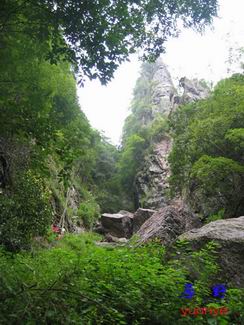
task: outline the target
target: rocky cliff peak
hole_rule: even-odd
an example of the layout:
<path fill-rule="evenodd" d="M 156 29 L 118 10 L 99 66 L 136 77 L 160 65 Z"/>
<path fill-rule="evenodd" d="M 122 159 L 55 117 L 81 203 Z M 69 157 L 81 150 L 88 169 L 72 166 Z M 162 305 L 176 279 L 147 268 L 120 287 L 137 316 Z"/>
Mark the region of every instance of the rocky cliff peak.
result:
<path fill-rule="evenodd" d="M 184 91 L 180 101 L 181 105 L 182 104 L 207 98 L 210 94 L 210 90 L 206 83 L 204 81 L 196 79 L 189 79 L 185 77 L 183 77 L 179 80 L 179 84 L 183 89 Z"/>
<path fill-rule="evenodd" d="M 172 104 L 171 100 L 177 93 L 177 92 L 173 84 L 173 82 L 169 71 L 167 67 L 163 62 L 161 58 L 159 58 L 156 63 L 157 68 L 154 74 L 153 79 L 153 83 L 152 100 L 154 107 L 154 116 L 156 112 L 157 113 L 161 113 L 165 115 L 169 114 L 172 108 Z"/>
<path fill-rule="evenodd" d="M 166 136 L 160 139 L 159 139 L 157 143 L 153 143 L 153 147 L 151 153 L 146 156 L 135 178 L 135 187 L 139 205 L 145 208 L 158 209 L 167 206 L 169 203 L 169 198 L 166 197 L 169 190 L 168 180 L 170 175 L 170 168 L 168 162 L 168 158 L 171 148 L 171 141 L 170 137 Z M 184 77 L 179 80 L 179 84 L 183 89 L 183 94 L 181 97 L 174 86 L 171 75 L 167 67 L 163 62 L 161 58 L 159 58 L 150 70 L 154 72 L 150 76 L 152 81 L 151 85 L 151 101 L 153 105 L 153 108 L 151 112 L 151 121 L 159 115 L 166 117 L 170 115 L 179 105 L 203 99 L 209 96 L 210 90 L 205 81 L 196 79 L 191 80 L 185 77 Z"/>

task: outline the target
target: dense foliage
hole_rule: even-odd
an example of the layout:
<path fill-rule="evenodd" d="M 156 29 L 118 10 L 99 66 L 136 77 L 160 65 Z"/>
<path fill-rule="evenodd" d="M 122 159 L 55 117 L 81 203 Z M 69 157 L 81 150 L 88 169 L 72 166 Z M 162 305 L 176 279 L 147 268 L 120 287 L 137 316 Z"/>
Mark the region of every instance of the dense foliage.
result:
<path fill-rule="evenodd" d="M 74 236 L 67 237 L 60 241 L 58 245 L 48 250 L 36 250 L 31 253 L 20 253 L 13 256 L 2 251 L 0 257 L 0 270 L 2 277 L 0 294 L 1 298 L 1 314 L 0 322 L 4 324 L 8 323 L 69 324 L 164 324 L 169 325 L 173 323 L 182 324 L 239 324 L 243 319 L 243 294 L 241 290 L 228 288 L 227 293 L 224 299 L 211 297 L 211 286 L 220 279 L 217 275 L 218 269 L 215 260 L 215 246 L 210 244 L 199 252 L 193 253 L 184 248 L 186 244 L 177 246 L 177 254 L 181 259 L 166 262 L 164 247 L 155 243 L 142 247 L 134 248 L 122 247 L 114 249 L 95 246 L 93 242 L 94 238 L 88 235 L 82 237 Z M 197 306 L 216 308 L 225 306 L 231 311 L 226 316 L 196 315 L 181 317 L 180 308 L 193 308 Z M 192 299 L 181 298 L 186 281 L 194 284 L 195 294 Z M 194 276 L 190 274 L 199 274 Z"/>
<path fill-rule="evenodd" d="M 212 20 L 217 13 L 217 0 L 199 1 L 187 0 L 181 1 L 177 0 L 171 1 L 158 0 L 122 1 L 105 0 L 85 1 L 47 0 L 43 1 L 37 0 L 2 0 L 0 7 L 0 40 L 5 39 L 6 35 L 13 35 L 21 33 L 28 36 L 33 41 L 48 44 L 49 48 L 46 58 L 54 62 L 64 58 L 80 65 L 83 74 L 91 78 L 98 78 L 105 83 L 110 80 L 115 70 L 121 62 L 126 60 L 129 54 L 135 52 L 138 48 L 142 49 L 142 57 L 151 58 L 160 54 L 164 49 L 164 43 L 171 35 L 176 35 L 179 29 L 176 23 L 179 17 L 186 27 L 201 29 Z"/>
<path fill-rule="evenodd" d="M 96 131 L 91 128 L 87 119 L 80 109 L 76 94 L 76 83 L 70 64 L 63 62 L 53 66 L 45 60 L 50 47 L 44 42 L 40 43 L 30 40 L 26 34 L 16 33 L 5 39 L 4 46 L 0 52 L 0 59 L 2 63 L 0 67 L 1 76 L 0 81 L 0 165 L 1 238 L 0 242 L 5 244 L 9 249 L 27 248 L 32 236 L 43 235 L 52 222 L 57 222 L 68 230 L 72 230 L 72 224 L 79 224 L 90 227 L 98 216 L 101 204 L 101 210 L 106 209 L 106 198 L 113 198 L 114 189 L 110 190 L 109 183 L 114 172 L 111 166 L 116 158 L 116 149 L 111 145 Z M 103 201 L 99 198 L 97 203 L 95 198 L 102 192 L 104 197 Z"/>
<path fill-rule="evenodd" d="M 51 211 L 48 199 L 50 195 L 41 179 L 39 178 L 30 171 L 29 171 L 20 175 L 16 178 L 10 191 L 0 196 L 0 225 L 1 243 L 4 243 L 9 250 L 15 250 L 21 248 L 28 248 L 33 236 L 44 235 L 46 232 L 47 225 L 51 223 Z"/>
<path fill-rule="evenodd" d="M 233 216 L 237 217 L 244 214 L 244 159 L 243 155 L 244 109 L 244 76 L 237 74 L 218 83 L 213 93 L 208 99 L 187 105 L 179 108 L 172 118 L 174 144 L 170 159 L 172 172 L 171 183 L 176 192 L 179 191 L 185 194 L 196 210 L 200 212 L 205 216 L 216 213 L 221 209 L 225 209 L 225 215 L 229 217 Z"/>

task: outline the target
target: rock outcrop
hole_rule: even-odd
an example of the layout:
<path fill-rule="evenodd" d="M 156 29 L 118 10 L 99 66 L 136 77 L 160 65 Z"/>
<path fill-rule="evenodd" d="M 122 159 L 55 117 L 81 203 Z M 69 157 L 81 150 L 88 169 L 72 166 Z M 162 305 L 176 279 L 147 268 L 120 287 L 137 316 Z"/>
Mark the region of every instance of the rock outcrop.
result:
<path fill-rule="evenodd" d="M 219 261 L 221 268 L 221 273 L 226 276 L 226 281 L 232 285 L 244 288 L 244 217 L 235 218 L 215 221 L 214 221 L 198 229 L 193 229 L 185 233 L 178 237 L 178 239 L 182 239 L 190 241 L 192 244 L 192 248 L 199 249 L 205 244 L 209 241 L 214 240 L 220 244 L 219 255 Z"/>
<path fill-rule="evenodd" d="M 135 181 L 135 185 L 138 199 L 140 205 L 144 208 L 154 209 L 158 209 L 163 207 L 167 205 L 169 201 L 167 194 L 169 187 L 168 179 L 170 175 L 170 170 L 168 162 L 168 156 L 171 149 L 171 142 L 170 138 L 166 137 L 158 143 L 154 147 L 153 153 L 145 158 L 143 166 L 137 176 Z"/>
<path fill-rule="evenodd" d="M 178 205 L 169 201 L 169 183 L 170 169 L 168 161 L 168 157 L 172 146 L 172 141 L 169 135 L 159 136 L 156 144 L 155 142 L 151 151 L 144 159 L 139 170 L 136 175 L 134 184 L 138 206 L 145 209 L 151 209 L 146 212 L 142 209 L 138 210 L 133 217 L 120 212 L 117 214 L 103 214 L 101 221 L 101 225 L 96 229 L 103 233 L 118 237 L 124 237 L 128 238 L 137 230 L 142 242 L 158 237 L 166 244 L 172 242 L 177 236 L 190 229 L 200 226 L 199 221 L 182 204 Z M 180 104 L 205 98 L 209 95 L 207 87 L 205 87 L 203 82 L 181 78 L 180 83 L 184 90 L 182 97 L 178 94 L 166 65 L 159 58 L 153 66 L 147 66 L 142 77 L 144 84 L 148 85 L 149 89 L 145 96 L 150 97 L 148 109 L 144 109 L 143 114 L 137 116 L 142 126 L 145 127 L 160 115 L 167 118 L 176 108 Z M 160 210 L 152 215 L 152 210 Z"/>
<path fill-rule="evenodd" d="M 196 228 L 201 226 L 199 219 L 189 211 L 187 207 L 181 202 L 176 203 L 168 206 L 161 209 L 157 212 L 143 224 L 139 230 L 136 234 L 139 236 L 138 243 L 144 243 L 149 241 L 153 239 L 159 239 L 162 244 L 167 245 L 171 244 L 179 235 L 193 228 Z"/>
<path fill-rule="evenodd" d="M 195 101 L 207 98 L 209 96 L 210 92 L 210 91 L 207 85 L 205 85 L 203 81 L 197 79 L 193 79 L 191 80 L 185 77 L 184 77 L 180 79 L 179 84 L 183 89 L 184 91 L 182 97 L 181 97 L 179 102 L 180 104 L 184 104 Z"/>

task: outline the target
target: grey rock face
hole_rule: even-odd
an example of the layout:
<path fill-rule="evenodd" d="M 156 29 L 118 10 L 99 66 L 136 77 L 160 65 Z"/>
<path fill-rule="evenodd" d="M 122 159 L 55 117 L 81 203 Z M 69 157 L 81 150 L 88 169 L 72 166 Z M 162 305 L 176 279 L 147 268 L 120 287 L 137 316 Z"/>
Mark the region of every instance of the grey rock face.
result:
<path fill-rule="evenodd" d="M 135 185 L 139 206 L 144 208 L 157 209 L 164 207 L 168 204 L 167 192 L 169 188 L 168 179 L 170 175 L 170 171 L 168 162 L 168 158 L 171 148 L 171 141 L 169 137 L 166 137 L 159 142 L 154 144 L 154 148 L 152 154 L 148 155 L 145 159 L 140 170 L 137 174 L 135 180 Z M 153 102 L 154 106 L 152 120 L 159 113 L 163 116 L 168 116 L 171 112 L 173 108 L 172 100 L 177 94 L 173 84 L 171 76 L 166 66 L 159 58 L 156 63 L 157 65 L 157 69 L 153 77 L 153 81 L 154 85 L 153 90 Z"/>
<path fill-rule="evenodd" d="M 78 192 L 74 186 L 72 186 L 70 187 L 69 196 L 68 204 L 69 208 L 70 208 L 76 213 L 78 209 L 80 201 L 80 197 Z"/>
<path fill-rule="evenodd" d="M 125 210 L 121 210 L 117 213 L 119 214 L 127 216 L 130 218 L 133 218 L 133 213 L 130 212 Z"/>
<path fill-rule="evenodd" d="M 148 209 L 144 209 L 140 208 L 135 212 L 133 220 L 133 233 L 134 233 L 139 230 L 139 229 L 145 221 L 149 219 L 156 211 L 154 210 Z"/>
<path fill-rule="evenodd" d="M 135 214 L 133 214 L 127 211 L 122 210 L 115 214 L 104 213 L 101 218 L 101 221 L 96 224 L 94 231 L 99 233 L 105 235 L 105 240 L 109 242 L 121 242 L 125 239 L 122 238 L 130 238 L 134 232 L 136 232 L 145 221 L 153 215 L 157 211 L 148 209 L 138 209 Z"/>
<path fill-rule="evenodd" d="M 196 79 L 191 80 L 185 77 L 182 77 L 179 82 L 180 86 L 184 89 L 183 95 L 180 99 L 180 103 L 183 104 L 199 100 L 204 99 L 208 97 L 210 93 L 210 91 L 207 86 L 203 84 L 204 83 Z"/>
<path fill-rule="evenodd" d="M 172 97 L 176 94 L 176 90 L 173 84 L 171 76 L 167 68 L 167 67 L 160 58 L 159 58 L 156 63 L 157 65 L 157 69 L 154 75 L 153 80 L 154 85 L 152 99 L 154 106 L 155 104 L 153 112 L 155 117 L 156 113 L 160 113 L 166 116 L 170 113 L 172 107 L 172 103 L 171 101 Z"/>
<path fill-rule="evenodd" d="M 166 206 L 170 200 L 167 197 L 167 191 L 169 188 L 168 179 L 170 175 L 170 170 L 168 162 L 168 156 L 170 152 L 171 148 L 171 140 L 166 136 L 161 142 L 155 144 L 154 151 L 151 155 L 147 156 L 139 173 L 137 174 L 135 184 L 139 202 L 143 208 L 157 209 Z"/>
<path fill-rule="evenodd" d="M 101 225 L 104 230 L 104 233 L 108 233 L 112 235 L 113 236 L 120 238 L 130 238 L 132 235 L 132 222 L 133 216 L 134 215 L 129 212 L 125 213 L 127 211 L 122 211 L 123 213 L 124 214 L 120 213 L 114 214 L 104 213 L 101 217 Z"/>
<path fill-rule="evenodd" d="M 190 241 L 192 244 L 193 248 L 200 249 L 206 242 L 213 240 L 218 242 L 221 246 L 219 253 L 219 261 L 222 270 L 222 274 L 226 274 L 226 281 L 233 285 L 238 286 L 244 288 L 244 217 L 235 218 L 215 221 L 214 221 L 198 229 L 193 229 L 179 236 L 179 239 L 184 239 Z"/>
<path fill-rule="evenodd" d="M 200 227 L 201 224 L 198 218 L 196 218 L 180 201 L 179 204 L 173 204 L 161 209 L 157 212 L 144 223 L 136 234 L 139 236 L 138 243 L 144 243 L 150 240 L 154 239 L 158 239 L 165 245 L 171 244 L 177 237 L 188 229 L 188 230 L 193 228 Z"/>

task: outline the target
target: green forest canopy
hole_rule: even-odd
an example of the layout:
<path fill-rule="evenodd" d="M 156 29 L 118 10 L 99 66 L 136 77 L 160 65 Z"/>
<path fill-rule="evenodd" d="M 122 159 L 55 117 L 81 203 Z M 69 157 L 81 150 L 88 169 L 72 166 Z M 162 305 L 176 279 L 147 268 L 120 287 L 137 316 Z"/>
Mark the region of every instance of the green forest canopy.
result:
<path fill-rule="evenodd" d="M 139 0 L 134 1 L 112 0 L 79 1 L 75 0 L 70 1 L 62 0 L 57 1 L 51 0 L 40 1 L 36 0 L 2 0 L 0 7 L 0 38 L 3 42 L 7 37 L 21 33 L 27 35 L 33 41 L 41 42 L 48 45 L 49 50 L 46 56 L 52 63 L 64 58 L 79 66 L 83 75 L 92 78 L 99 78 L 102 83 L 108 82 L 112 77 L 114 72 L 120 63 L 126 60 L 130 54 L 140 49 L 143 59 L 153 59 L 163 52 L 165 41 L 171 36 L 175 36 L 179 31 L 177 24 L 179 17 L 185 26 L 201 30 L 206 25 L 211 23 L 213 17 L 217 15 L 217 0 L 172 0 L 168 1 L 162 0 Z"/>

